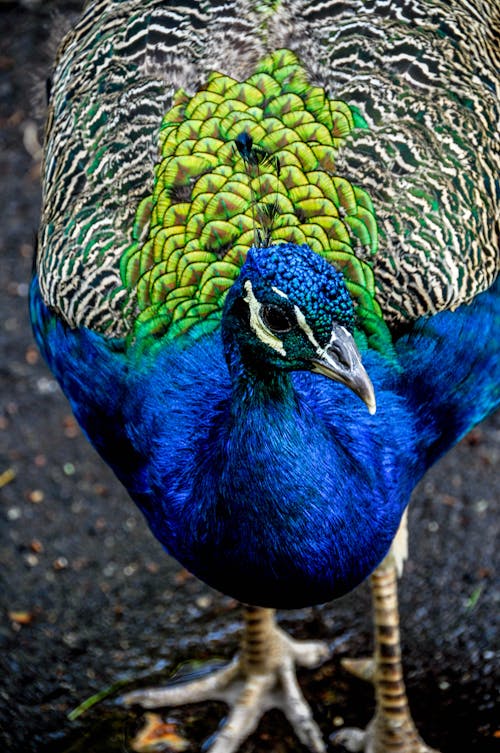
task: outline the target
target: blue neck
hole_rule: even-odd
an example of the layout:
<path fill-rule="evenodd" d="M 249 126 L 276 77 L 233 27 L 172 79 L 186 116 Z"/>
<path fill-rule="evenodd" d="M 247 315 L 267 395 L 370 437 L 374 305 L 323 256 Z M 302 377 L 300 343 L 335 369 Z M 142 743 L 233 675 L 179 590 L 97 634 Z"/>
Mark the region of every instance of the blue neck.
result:
<path fill-rule="evenodd" d="M 395 532 L 408 494 L 395 477 L 394 451 L 380 446 L 376 465 L 363 464 L 362 449 L 368 438 L 366 429 L 358 438 L 356 427 L 345 423 L 336 430 L 330 417 L 319 406 L 322 390 L 316 393 L 308 375 L 296 375 L 294 388 L 289 378 L 278 400 L 270 390 L 262 387 L 234 394 L 219 404 L 219 411 L 199 434 L 194 448 L 195 458 L 181 479 L 168 468 L 161 475 L 163 487 L 176 483 L 186 499 L 174 524 L 176 531 L 176 556 L 196 574 L 200 562 L 210 563 L 208 580 L 212 585 L 249 603 L 287 606 L 326 601 L 347 591 L 363 579 L 385 553 Z"/>

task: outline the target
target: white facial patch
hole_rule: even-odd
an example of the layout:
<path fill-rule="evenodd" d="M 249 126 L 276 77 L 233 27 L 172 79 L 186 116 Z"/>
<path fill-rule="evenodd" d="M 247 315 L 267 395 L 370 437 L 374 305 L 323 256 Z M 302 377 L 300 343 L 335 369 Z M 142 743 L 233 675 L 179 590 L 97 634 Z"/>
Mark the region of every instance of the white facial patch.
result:
<path fill-rule="evenodd" d="M 306 321 L 305 317 L 298 306 L 294 304 L 294 309 L 297 322 L 300 327 L 306 335 L 313 346 L 316 350 L 320 350 L 320 346 L 314 335 L 313 331 Z"/>
<path fill-rule="evenodd" d="M 248 279 L 244 284 L 246 295 L 243 300 L 248 303 L 250 315 L 250 325 L 253 331 L 260 340 L 265 344 L 277 351 L 281 356 L 286 357 L 286 352 L 280 339 L 269 330 L 265 326 L 260 315 L 262 305 L 257 299 L 253 293 L 251 282 Z"/>
<path fill-rule="evenodd" d="M 278 288 L 274 286 L 273 285 L 271 289 L 278 295 L 288 300 L 288 295 L 286 294 Z"/>

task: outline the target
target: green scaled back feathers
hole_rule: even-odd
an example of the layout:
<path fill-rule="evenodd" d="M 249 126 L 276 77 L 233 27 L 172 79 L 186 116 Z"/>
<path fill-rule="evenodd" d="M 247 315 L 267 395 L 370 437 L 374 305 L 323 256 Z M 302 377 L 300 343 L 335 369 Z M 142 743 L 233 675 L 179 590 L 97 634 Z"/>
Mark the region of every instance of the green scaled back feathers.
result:
<path fill-rule="evenodd" d="M 122 258 L 121 271 L 123 284 L 136 292 L 138 315 L 133 335 L 146 343 L 159 337 L 171 339 L 188 332 L 195 336 L 214 329 L 219 323 L 225 294 L 237 277 L 250 247 L 263 235 L 274 245 L 283 242 L 306 243 L 342 271 L 356 308 L 359 329 L 374 348 L 386 348 L 392 340 L 375 297 L 374 279 L 369 259 L 377 250 L 377 229 L 372 202 L 365 191 L 334 173 L 336 154 L 352 128 L 367 126 L 344 102 L 329 100 L 322 88 L 311 86 L 296 57 L 289 50 L 280 50 L 264 58 L 249 78 L 242 82 L 217 73 L 211 74 L 204 88 L 191 97 L 179 90 L 159 132 L 161 160 L 157 167 L 153 194 L 142 201 L 137 212 L 132 244 Z M 249 135 L 258 152 L 267 156 L 259 164 L 249 165 L 239 153 L 234 140 L 244 133 Z"/>

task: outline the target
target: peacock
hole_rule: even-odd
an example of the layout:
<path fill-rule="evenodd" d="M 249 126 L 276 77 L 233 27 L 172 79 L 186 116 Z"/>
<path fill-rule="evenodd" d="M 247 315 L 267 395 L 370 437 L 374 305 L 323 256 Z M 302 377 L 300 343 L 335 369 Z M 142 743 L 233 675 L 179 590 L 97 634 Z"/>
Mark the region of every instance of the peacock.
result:
<path fill-rule="evenodd" d="M 366 730 L 343 729 L 335 739 L 350 749 L 370 752 L 429 753 L 412 720 L 403 683 L 396 587 L 406 553 L 406 510 L 413 489 L 429 467 L 500 403 L 499 194 L 498 86 L 499 8 L 495 0 L 260 0 L 184 0 L 90 0 L 61 44 L 50 82 L 43 169 L 43 206 L 30 297 L 31 317 L 36 340 L 86 435 L 142 511 L 156 539 L 192 574 L 243 604 L 242 648 L 234 660 L 214 673 L 180 685 L 131 691 L 122 703 L 152 708 L 217 698 L 231 704 L 230 716 L 210 746 L 211 753 L 235 752 L 270 707 L 282 708 L 305 747 L 319 753 L 327 747 L 296 680 L 295 667 L 320 664 L 329 653 L 321 642 L 296 642 L 278 627 L 274 611 L 333 601 L 371 576 L 375 632 L 374 659 L 347 667 L 373 681 L 377 711 Z"/>

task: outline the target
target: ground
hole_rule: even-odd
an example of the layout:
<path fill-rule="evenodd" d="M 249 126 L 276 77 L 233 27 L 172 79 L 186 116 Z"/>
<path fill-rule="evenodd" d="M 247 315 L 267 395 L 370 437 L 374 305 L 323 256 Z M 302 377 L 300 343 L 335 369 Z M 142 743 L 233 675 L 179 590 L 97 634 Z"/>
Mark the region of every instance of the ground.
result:
<path fill-rule="evenodd" d="M 0 383 L 2 410 L 0 417 L 0 751 L 30 753 L 111 753 L 129 750 L 142 718 L 105 700 L 72 723 L 66 715 L 84 699 L 118 681 L 153 677 L 165 680 L 183 661 L 229 658 L 238 646 L 239 612 L 236 604 L 198 582 L 167 557 L 114 477 L 83 439 L 65 400 L 33 345 L 27 314 L 27 291 L 40 202 L 39 169 L 33 106 L 44 97 L 34 93 L 34 79 L 45 80 L 45 45 L 55 3 L 0 3 L 1 46 L 0 51 L 0 253 L 2 274 L 0 278 Z M 500 735 L 494 704 L 498 686 L 499 602 L 498 576 L 499 526 L 496 510 L 500 487 L 500 415 L 479 426 L 426 477 L 414 496 L 410 513 L 411 552 L 401 587 L 401 611 L 406 674 L 411 706 L 425 741 L 447 753 L 463 750 L 487 753 L 496 749 Z M 368 654 L 371 643 L 369 593 L 366 584 L 349 596 L 319 608 L 279 614 L 283 625 L 296 637 L 326 638 L 334 649 L 333 658 L 319 670 L 300 672 L 301 681 L 326 738 L 342 723 L 366 724 L 374 707 L 370 688 L 343 673 L 340 658 Z M 158 750 L 199 750 L 203 740 L 215 730 L 225 708 L 213 703 L 165 712 L 171 741 Z M 279 712 L 267 714 L 257 733 L 243 746 L 242 753 L 260 752 L 291 753 L 302 750 Z M 66 12 L 79 4 L 59 3 Z"/>

